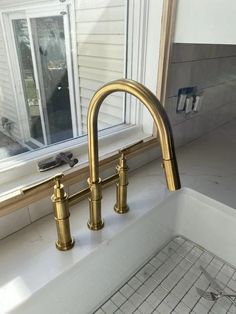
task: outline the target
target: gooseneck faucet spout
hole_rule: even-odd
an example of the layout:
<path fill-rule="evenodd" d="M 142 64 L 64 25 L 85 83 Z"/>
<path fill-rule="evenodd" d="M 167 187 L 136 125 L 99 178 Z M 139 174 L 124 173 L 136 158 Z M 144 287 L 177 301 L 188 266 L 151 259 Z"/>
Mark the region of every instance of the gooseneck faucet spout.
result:
<path fill-rule="evenodd" d="M 88 151 L 89 155 L 90 177 L 88 181 L 90 188 L 90 197 L 89 201 L 90 205 L 90 217 L 88 223 L 88 227 L 93 230 L 98 230 L 103 227 L 103 223 L 101 213 L 101 200 L 102 196 L 101 189 L 101 180 L 99 177 L 99 166 L 98 143 L 98 115 L 100 107 L 106 97 L 115 92 L 126 92 L 136 97 L 144 104 L 151 114 L 156 125 L 159 135 L 163 160 L 163 165 L 165 172 L 166 180 L 168 189 L 173 191 L 181 188 L 177 163 L 175 155 L 174 145 L 170 123 L 166 113 L 159 101 L 153 93 L 140 83 L 126 79 L 121 79 L 109 83 L 100 88 L 95 94 L 91 100 L 88 110 L 88 116 L 87 120 L 88 130 Z"/>

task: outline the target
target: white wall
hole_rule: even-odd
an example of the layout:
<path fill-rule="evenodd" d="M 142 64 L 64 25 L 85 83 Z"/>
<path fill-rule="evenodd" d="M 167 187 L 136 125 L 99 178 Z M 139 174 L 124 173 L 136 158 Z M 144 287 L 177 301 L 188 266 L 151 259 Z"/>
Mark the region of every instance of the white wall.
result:
<path fill-rule="evenodd" d="M 236 0 L 230 0 L 178 0 L 176 24 L 175 36 L 174 37 L 174 42 L 179 43 L 200 43 L 223 44 L 236 44 L 236 35 L 235 31 L 236 23 Z"/>

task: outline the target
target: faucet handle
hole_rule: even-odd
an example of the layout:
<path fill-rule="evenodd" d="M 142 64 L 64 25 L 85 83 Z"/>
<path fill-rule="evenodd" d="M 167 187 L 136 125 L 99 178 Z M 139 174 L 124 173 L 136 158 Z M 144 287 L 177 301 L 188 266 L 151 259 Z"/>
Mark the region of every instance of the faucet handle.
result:
<path fill-rule="evenodd" d="M 60 173 L 56 174 L 53 178 L 55 183 L 57 187 L 60 187 L 61 181 L 64 176 L 64 174 L 63 173 Z"/>
<path fill-rule="evenodd" d="M 132 149 L 137 147 L 145 141 L 141 140 L 139 141 L 138 141 L 130 145 L 124 147 L 119 150 L 119 153 L 122 154 L 126 154 L 133 151 L 134 150 Z"/>
<path fill-rule="evenodd" d="M 55 184 L 54 187 L 54 193 L 53 191 L 54 198 L 58 199 L 58 198 L 62 200 L 63 199 L 67 198 L 67 192 L 66 194 L 64 190 L 64 186 L 61 182 L 61 181 L 64 176 L 64 174 L 63 173 L 60 173 L 56 174 L 53 178 Z"/>
<path fill-rule="evenodd" d="M 119 180 L 117 184 L 116 185 L 116 202 L 114 208 L 115 212 L 119 214 L 123 214 L 128 212 L 129 211 L 129 207 L 127 204 L 127 194 L 128 180 L 128 176 L 127 174 L 128 170 L 127 161 L 124 152 L 121 152 L 121 156 L 119 159 L 118 165 L 117 165 L 116 169 L 119 176 Z"/>

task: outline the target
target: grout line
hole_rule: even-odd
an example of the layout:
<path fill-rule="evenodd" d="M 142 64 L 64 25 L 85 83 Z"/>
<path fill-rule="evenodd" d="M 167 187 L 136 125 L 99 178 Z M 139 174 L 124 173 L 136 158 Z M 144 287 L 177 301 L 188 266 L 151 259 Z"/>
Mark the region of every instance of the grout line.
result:
<path fill-rule="evenodd" d="M 222 85 L 226 85 L 235 81 L 236 81 L 235 77 L 234 79 L 229 79 L 224 81 L 212 83 L 209 85 L 198 89 L 199 92 L 204 92 L 204 91 L 209 89 L 216 88 Z M 173 94 L 175 95 L 169 95 L 167 96 L 167 100 L 171 99 L 172 98 L 178 98 L 178 94 Z M 196 83 L 197 84 L 193 83 L 195 84 L 191 84 L 189 85 L 195 86 L 198 84 Z"/>
<path fill-rule="evenodd" d="M 208 312 L 209 313 L 216 303 L 217 301 L 218 300 L 214 301 Z M 218 274 L 219 274 L 224 265 L 223 263 L 220 269 L 219 269 L 216 275 L 216 276 L 213 277 L 216 278 Z M 204 289 L 206 292 L 211 285 L 210 282 L 208 286 L 206 289 Z M 197 303 L 200 303 L 200 300 L 205 298 L 201 297 L 200 297 Z M 210 263 L 211 265 L 211 262 Z"/>
<path fill-rule="evenodd" d="M 122 307 L 136 292 L 143 300 L 136 305 L 132 302 L 130 302 L 131 308 L 129 313 L 138 311 L 142 312 L 141 307 L 145 309 L 145 305 L 151 307 L 149 313 L 157 313 L 160 306 L 164 303 L 171 308 L 167 313 L 179 313 L 176 310 L 180 304 L 189 309 L 189 313 L 195 313 L 194 308 L 200 303 L 201 306 L 206 309 L 206 313 L 214 313 L 210 311 L 216 305 L 217 300 L 210 304 L 209 308 L 200 301 L 205 299 L 201 296 L 193 295 L 193 301 L 191 307 L 185 303 L 184 299 L 193 288 L 197 286 L 197 282 L 203 278 L 203 284 L 207 286 L 202 290 L 207 291 L 211 285 L 210 284 L 198 268 L 201 263 L 206 270 L 210 265 L 216 269 L 213 276 L 215 279 L 220 273 L 227 277 L 227 282 L 216 279 L 225 289 L 227 288 L 233 290 L 227 286 L 232 279 L 236 272 L 236 270 L 230 265 L 210 252 L 193 242 L 183 237 L 178 236 L 172 239 L 154 254 L 131 276 L 107 299 L 102 304 L 94 313 L 99 310 L 101 310 L 106 314 L 107 312 L 102 308 L 108 301 L 113 307 L 112 313 L 124 313 Z M 159 287 L 165 291 L 166 293 L 162 299 L 154 304 L 147 300 Z M 175 271 L 178 266 L 180 267 L 181 275 L 176 272 L 177 279 L 176 277 L 173 287 L 170 279 L 170 284 L 170 288 L 165 287 L 163 283 L 171 274 L 175 274 Z M 179 295 L 172 292 L 182 282 L 184 278 L 189 282 L 187 286 L 187 292 L 184 288 L 184 292 Z M 118 307 L 111 298 L 119 292 L 123 297 Z M 157 272 L 167 265 L 166 267 L 160 281 L 152 276 Z M 165 302 L 169 295 L 173 295 L 177 302 L 171 305 L 171 303 Z M 234 304 L 228 306 L 226 302 L 226 308 L 223 304 L 222 310 L 226 313 L 233 313 L 230 311 Z M 121 291 L 125 286 L 130 287 L 131 291 L 127 296 Z M 149 286 L 145 283 L 151 278 L 158 285 Z M 224 273 L 222 270 L 226 265 L 233 269 L 232 273 L 227 272 L 227 268 Z M 142 287 L 146 287 L 148 292 L 143 295 L 138 290 Z M 135 287 L 129 283 L 134 278 L 138 281 L 138 285 Z M 145 268 L 150 264 L 151 270 L 145 273 Z M 158 262 L 156 266 L 152 261 L 155 257 Z M 182 261 L 188 262 L 189 264 L 180 266 Z M 193 274 L 192 278 L 185 277 L 188 273 Z M 182 243 L 175 241 L 177 238 L 182 240 Z M 158 257 L 159 253 L 163 254 L 163 258 Z M 197 249 L 201 251 L 195 252 L 193 251 Z M 191 253 L 193 258 L 189 257 Z M 202 258 L 206 255 L 206 259 Z M 217 261 L 221 263 L 217 265 Z M 178 259 L 174 257 L 177 255 Z M 140 279 L 139 275 L 143 277 Z"/>
<path fill-rule="evenodd" d="M 170 294 L 171 292 L 178 284 L 183 278 L 193 267 L 198 260 L 200 260 L 200 258 L 204 253 L 203 251 L 202 253 L 194 263 L 189 260 L 186 257 L 185 259 L 189 261 L 192 265 L 191 266 L 184 274 L 176 284 L 171 290 L 169 293 Z M 201 276 L 201 272 L 198 277 L 195 280 L 188 290 L 179 301 L 174 308 L 173 311 L 184 298 L 190 290 Z M 189 307 L 186 303 L 185 305 L 189 308 Z M 211 262 L 213 259 L 212 257 L 212 259 Z M 208 266 L 210 263 L 209 261 L 209 263 Z M 163 298 L 163 300 L 162 303 L 164 300 Z"/>
<path fill-rule="evenodd" d="M 207 60 L 207 61 L 210 60 L 224 59 L 231 58 L 235 58 L 236 56 L 236 55 L 231 55 L 227 56 L 223 56 L 213 57 L 209 57 L 197 59 L 186 60 L 180 61 L 172 61 L 171 64 L 179 64 L 186 63 L 199 62 Z"/>
<path fill-rule="evenodd" d="M 234 271 L 229 279 L 225 285 L 224 283 L 224 289 L 227 288 L 229 288 L 232 292 L 233 290 L 229 287 L 227 286 L 230 281 L 233 280 L 233 276 L 234 276 L 236 272 L 234 269 Z M 226 313 L 232 313 L 230 312 L 229 312 L 232 307 L 234 308 L 234 304 L 231 304 Z M 235 291 L 234 292 L 235 294 Z"/>
<path fill-rule="evenodd" d="M 145 262 L 142 267 L 141 267 L 118 289 L 108 298 L 110 299 L 119 291 L 126 299 L 126 301 L 138 290 L 140 286 L 136 289 L 133 289 L 128 283 L 129 281 L 135 277 L 138 279 L 136 276 L 139 271 L 140 273 L 140 269 L 141 270 L 150 263 L 150 259 L 151 260 L 155 257 L 166 247 L 167 247 L 172 240 L 170 240 L 160 251 L 160 249 L 152 255 L 152 257 L 148 259 L 149 260 Z M 120 290 L 126 285 L 126 284 L 134 290 L 134 293 L 131 294 L 128 299 Z M 165 264 L 165 263 L 168 258 L 168 256 L 165 261 L 161 264 L 160 265 L 155 271 L 157 271 L 161 266 Z M 108 299 L 99 307 L 101 308 L 108 300 Z M 151 275 L 146 279 L 148 280 L 151 276 Z M 124 301 L 123 305 L 125 303 Z M 166 253 L 165 255 L 167 256 Z M 183 244 L 182 245 L 179 246 L 182 246 Z"/>

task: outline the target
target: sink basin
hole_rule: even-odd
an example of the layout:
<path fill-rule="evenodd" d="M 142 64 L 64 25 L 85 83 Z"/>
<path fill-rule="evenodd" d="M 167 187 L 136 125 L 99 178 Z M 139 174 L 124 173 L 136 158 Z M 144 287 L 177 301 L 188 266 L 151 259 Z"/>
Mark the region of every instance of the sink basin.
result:
<path fill-rule="evenodd" d="M 83 314 L 92 312 L 113 292 L 160 248 L 167 243 L 174 237 L 181 236 L 196 243 L 233 266 L 236 266 L 236 251 L 235 247 L 236 231 L 236 215 L 235 210 L 188 188 L 184 188 L 177 192 L 171 193 L 159 204 L 147 209 L 146 213 L 127 225 L 120 231 L 108 239 L 104 240 L 98 248 L 43 287 L 9 313 L 40 313 L 79 313 Z M 103 230 L 95 234 L 100 237 Z"/>

